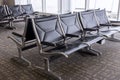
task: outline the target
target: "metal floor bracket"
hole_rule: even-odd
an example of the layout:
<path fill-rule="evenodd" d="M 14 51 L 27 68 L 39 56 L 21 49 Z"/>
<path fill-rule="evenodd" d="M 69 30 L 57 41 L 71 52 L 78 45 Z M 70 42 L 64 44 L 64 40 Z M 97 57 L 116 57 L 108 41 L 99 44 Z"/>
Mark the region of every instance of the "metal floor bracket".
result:
<path fill-rule="evenodd" d="M 111 35 L 111 37 L 107 39 L 107 40 L 115 42 L 120 42 L 120 40 L 114 37 L 114 35 L 115 34 Z"/>

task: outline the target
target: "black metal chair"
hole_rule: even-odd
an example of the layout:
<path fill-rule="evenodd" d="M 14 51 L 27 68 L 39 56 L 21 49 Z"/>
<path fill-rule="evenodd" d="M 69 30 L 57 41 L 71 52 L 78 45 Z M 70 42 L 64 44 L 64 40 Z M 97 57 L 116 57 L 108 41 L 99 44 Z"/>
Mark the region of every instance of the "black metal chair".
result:
<path fill-rule="evenodd" d="M 49 75 L 56 79 L 56 80 L 60 80 L 60 77 L 59 77 L 55 74 L 52 72 L 51 71 L 49 65 L 49 57 L 47 56 L 54 56 L 61 55 L 67 58 L 69 55 L 81 49 L 87 47 L 85 46 L 89 46 L 85 43 L 82 43 L 79 39 L 75 40 L 74 40 L 71 42 L 70 42 L 65 38 L 67 37 L 64 31 L 60 25 L 58 20 L 57 16 L 55 17 L 40 19 L 34 19 L 33 21 L 34 27 L 33 25 L 35 34 L 36 35 L 37 43 L 39 50 L 40 55 L 42 55 L 44 60 L 45 60 L 45 68 L 43 69 L 39 67 L 36 68 L 39 68 L 40 71 L 42 71 L 48 75 Z M 44 50 L 43 46 L 45 46 L 46 45 L 48 47 L 50 47 L 50 49 L 46 51 Z M 74 23 L 73 21 L 72 23 Z"/>
<path fill-rule="evenodd" d="M 34 10 L 33 12 L 32 4 L 29 4 L 25 5 L 20 5 L 23 13 L 28 14 L 26 15 L 33 14 Z"/>
<path fill-rule="evenodd" d="M 42 13 L 41 11 L 41 13 L 37 11 L 34 11 L 32 5 L 33 4 L 28 4 L 26 5 L 20 5 L 21 7 L 22 12 L 24 13 L 24 17 L 29 16 L 27 17 L 32 16 L 36 17 L 43 16 L 49 16 L 54 14 L 44 13 Z"/>
<path fill-rule="evenodd" d="M 64 31 L 66 35 L 66 37 L 73 37 L 71 38 L 75 37 L 79 39 L 81 39 L 79 40 L 83 42 L 81 43 L 86 43 L 88 45 L 87 49 L 89 52 L 90 54 L 90 51 L 92 55 L 93 54 L 100 55 L 101 53 L 93 49 L 92 49 L 91 45 L 94 43 L 96 43 L 104 39 L 103 38 L 103 37 L 98 36 L 100 35 L 94 35 L 86 33 L 85 33 L 88 28 L 85 28 L 83 29 L 82 25 L 79 20 L 78 17 L 78 15 L 76 13 L 74 14 L 61 15 L 59 16 L 60 20 L 59 18 L 60 22 L 61 26 L 62 26 Z M 92 31 L 95 29 L 91 28 L 89 29 L 91 33 L 91 29 Z"/>
<path fill-rule="evenodd" d="M 13 42 L 15 42 L 17 46 L 18 52 L 19 53 L 18 57 L 15 57 L 11 59 L 26 66 L 32 65 L 31 64 L 31 63 L 23 57 L 22 52 L 23 51 L 30 49 L 37 46 L 36 43 L 36 41 L 35 34 L 34 34 L 32 22 L 30 18 L 28 18 L 27 20 L 26 18 L 26 23 L 23 34 L 22 34 L 16 32 L 12 32 L 12 35 L 7 38 L 9 38 L 13 40 Z"/>
<path fill-rule="evenodd" d="M 25 5 L 21 5 L 22 12 L 26 15 L 36 15 L 40 13 L 38 12 L 34 12 L 32 5 L 33 4 L 29 4 Z"/>
<path fill-rule="evenodd" d="M 7 6 L 7 8 L 8 14 L 12 15 L 10 16 L 14 18 L 14 22 L 20 21 L 24 21 L 25 19 L 24 20 L 25 16 L 24 18 L 25 13 L 23 13 L 20 5 L 16 5 L 12 6 Z"/>
<path fill-rule="evenodd" d="M 110 34 L 109 36 L 111 36 L 111 38 L 109 40 L 112 40 L 112 41 L 120 41 L 114 38 L 115 33 L 117 33 L 120 32 L 120 25 L 116 24 L 115 23 L 119 23 L 119 21 L 113 21 L 111 22 L 108 19 L 106 14 L 106 12 L 104 8 L 103 10 L 95 10 L 95 16 L 98 23 L 101 29 L 102 32 L 104 32 L 104 35 L 106 32 L 112 33 L 112 35 Z M 113 23 L 114 23 L 114 24 Z M 106 29 L 107 28 L 107 29 Z"/>
<path fill-rule="evenodd" d="M 78 15 L 80 21 L 82 25 L 84 31 L 86 32 L 89 31 L 87 32 L 91 31 L 95 31 L 99 32 L 99 26 L 96 20 L 94 15 L 94 11 L 82 11 L 84 12 L 79 12 Z"/>
<path fill-rule="evenodd" d="M 13 25 L 12 24 L 13 18 L 10 17 L 12 16 L 8 14 L 6 9 L 6 5 L 2 5 L 4 6 L 0 6 L 0 25 L 7 28 L 12 29 Z M 8 24 L 8 26 L 5 26 L 5 24 Z"/>
<path fill-rule="evenodd" d="M 101 28 L 102 27 L 107 27 L 112 30 L 116 30 L 115 29 L 119 31 L 120 27 L 119 28 L 120 25 L 115 24 L 114 22 L 120 22 L 118 21 L 112 21 L 108 20 L 108 18 L 106 14 L 106 10 L 104 9 L 102 10 L 95 10 L 95 16 Z M 113 25 L 113 23 L 114 23 L 114 24 Z"/>
<path fill-rule="evenodd" d="M 101 37 L 97 37 L 88 41 L 81 41 L 81 38 L 80 40 L 82 34 L 81 31 L 79 24 L 77 20 L 76 14 L 68 14 L 68 16 L 66 15 L 67 17 L 63 16 L 65 17 L 61 16 L 59 19 L 57 16 L 44 17 L 40 18 L 36 18 L 32 19 L 28 18 L 27 21 L 24 33 L 21 35 L 17 33 L 13 32 L 13 36 L 8 37 L 11 38 L 17 45 L 19 53 L 19 57 L 15 58 L 12 59 L 19 62 L 23 61 L 28 67 L 28 65 L 31 66 L 31 64 L 27 59 L 26 60 L 20 52 L 31 48 L 37 46 L 39 50 L 39 54 L 43 56 L 42 57 L 45 61 L 45 65 L 44 69 L 37 66 L 33 66 L 36 68 L 46 74 L 57 80 L 61 80 L 61 78 L 55 74 L 50 70 L 49 62 L 50 60 L 49 58 L 52 56 L 59 56 L 57 55 L 63 56 L 67 58 L 69 57 L 69 55 L 75 52 L 80 50 L 81 49 L 85 48 L 94 43 L 102 39 Z M 67 24 L 67 26 L 62 26 L 65 24 Z M 68 39 L 68 37 L 73 37 L 70 39 Z M 76 39 L 75 40 L 72 38 L 76 37 Z M 77 32 L 80 32 L 76 34 L 75 34 L 77 30 Z M 71 28 L 74 27 L 75 29 Z M 78 36 L 79 34 L 79 38 Z M 46 49 L 47 47 L 47 51 Z M 70 27 L 71 26 L 73 27 Z M 69 41 L 70 40 L 72 41 Z"/>
<path fill-rule="evenodd" d="M 96 18 L 94 11 L 90 11 L 88 12 L 84 12 L 78 13 L 79 17 L 79 19 L 80 19 L 83 26 L 83 29 L 86 29 L 84 30 L 88 32 L 91 31 L 93 31 L 89 33 L 98 34 L 101 36 L 104 36 L 108 38 L 109 37 L 119 31 L 113 30 L 109 30 L 109 28 L 105 27 L 101 27 L 99 24 L 99 23 Z"/>
<path fill-rule="evenodd" d="M 0 6 L 0 14 L 1 12 L 0 18 L 0 20 L 1 22 L 3 18 L 3 21 L 5 19 L 6 21 L 7 16 L 8 18 L 7 12 L 5 8 L 5 4 L 4 6 Z"/>

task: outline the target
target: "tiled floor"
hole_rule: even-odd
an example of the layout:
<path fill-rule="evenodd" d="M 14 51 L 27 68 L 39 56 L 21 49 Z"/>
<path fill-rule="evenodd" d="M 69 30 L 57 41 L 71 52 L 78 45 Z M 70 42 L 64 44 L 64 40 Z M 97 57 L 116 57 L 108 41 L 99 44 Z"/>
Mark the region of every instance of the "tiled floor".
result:
<path fill-rule="evenodd" d="M 63 80 L 120 80 L 120 42 L 116 42 L 106 41 L 106 42 L 104 45 L 94 44 L 93 47 L 94 48 L 102 52 L 103 54 L 100 56 L 92 56 L 81 53 L 75 52 L 77 53 L 73 54 L 67 59 L 63 57 L 60 58 L 52 62 L 51 63 L 51 69 L 57 74 L 62 77 Z M 0 28 L 0 80 L 49 80 L 49 77 L 48 79 L 44 77 L 38 73 L 36 73 L 33 69 L 25 67 L 12 61 L 11 58 L 17 55 L 18 55 L 17 49 L 15 43 L 11 40 L 7 38 L 10 34 L 11 36 L 11 32 L 14 31 L 22 32 L 24 28 L 24 25 L 22 24 L 15 24 L 15 25 L 17 29 L 15 30 L 9 30 L 2 28 Z M 24 56 L 34 64 L 34 65 L 43 66 L 43 61 L 41 57 L 42 56 L 39 56 L 37 48 L 34 48 L 23 52 Z M 117 34 L 117 38 L 118 36 L 119 38 L 120 34 Z"/>

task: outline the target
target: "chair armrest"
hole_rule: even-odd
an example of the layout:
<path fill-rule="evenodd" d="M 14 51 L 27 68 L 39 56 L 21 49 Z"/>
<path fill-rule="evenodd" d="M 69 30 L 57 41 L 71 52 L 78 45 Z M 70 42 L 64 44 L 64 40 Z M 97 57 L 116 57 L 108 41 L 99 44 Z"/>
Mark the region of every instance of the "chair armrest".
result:
<path fill-rule="evenodd" d="M 5 15 L 7 16 L 3 16 L 0 20 L 1 21 L 5 19 L 8 20 L 6 18 L 13 16 L 11 15 Z"/>
<path fill-rule="evenodd" d="M 3 19 L 7 17 L 11 17 L 12 15 L 13 14 L 9 14 L 5 16 L 3 16 Z"/>
<path fill-rule="evenodd" d="M 98 28 L 86 28 L 83 30 L 88 31 L 96 31 L 100 29 Z"/>
<path fill-rule="evenodd" d="M 120 26 L 120 23 L 111 23 L 109 24 L 100 24 L 100 26 Z"/>
<path fill-rule="evenodd" d="M 28 14 L 25 12 L 23 13 L 22 13 L 16 17 L 26 16 Z"/>
<path fill-rule="evenodd" d="M 70 34 L 66 34 L 67 37 L 79 37 L 79 35 Z"/>
<path fill-rule="evenodd" d="M 24 36 L 20 34 L 15 32 L 12 32 L 12 34 L 19 37 L 23 37 Z"/>
<path fill-rule="evenodd" d="M 113 27 L 114 26 L 120 26 L 120 21 L 110 21 Z"/>
<path fill-rule="evenodd" d="M 40 42 L 44 45 L 52 46 L 56 46 L 56 44 L 49 42 Z"/>
<path fill-rule="evenodd" d="M 120 23 L 120 21 L 109 21 L 112 23 Z"/>
<path fill-rule="evenodd" d="M 100 26 L 112 26 L 112 24 L 100 24 Z"/>
<path fill-rule="evenodd" d="M 20 16 L 28 14 L 25 12 L 20 15 Z"/>
<path fill-rule="evenodd" d="M 22 43 L 21 43 L 16 39 L 12 36 L 8 36 L 8 38 L 10 38 L 12 40 L 18 45 L 22 46 Z"/>
<path fill-rule="evenodd" d="M 33 12 L 33 14 L 40 14 L 38 13 L 40 12 L 37 11 Z"/>
<path fill-rule="evenodd" d="M 120 23 L 111 23 L 112 26 L 120 26 Z"/>

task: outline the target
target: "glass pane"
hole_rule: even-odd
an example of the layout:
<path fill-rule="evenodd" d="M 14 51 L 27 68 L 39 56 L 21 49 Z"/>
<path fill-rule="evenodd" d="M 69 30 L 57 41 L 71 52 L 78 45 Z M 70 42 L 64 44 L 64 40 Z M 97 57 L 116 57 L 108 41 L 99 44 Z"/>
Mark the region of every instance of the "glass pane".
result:
<path fill-rule="evenodd" d="M 71 7 L 72 11 L 81 11 L 85 10 L 85 0 L 71 0 Z"/>
<path fill-rule="evenodd" d="M 98 9 L 98 8 L 102 9 L 106 9 L 108 17 L 111 19 L 117 19 L 117 15 L 118 7 L 119 0 L 90 0 L 89 8 L 92 9 Z"/>
<path fill-rule="evenodd" d="M 16 4 L 20 5 L 24 5 L 27 4 L 27 0 L 15 0 L 15 4 L 18 5 Z"/>
<path fill-rule="evenodd" d="M 62 13 L 66 13 L 70 12 L 70 0 L 63 0 L 62 3 Z"/>
<path fill-rule="evenodd" d="M 46 0 L 46 12 L 51 13 L 58 13 L 58 0 Z"/>
<path fill-rule="evenodd" d="M 32 8 L 33 6 L 34 11 L 38 11 L 42 12 L 42 0 L 31 0 Z"/>
<path fill-rule="evenodd" d="M 20 4 L 20 0 L 15 0 L 15 5 Z"/>

